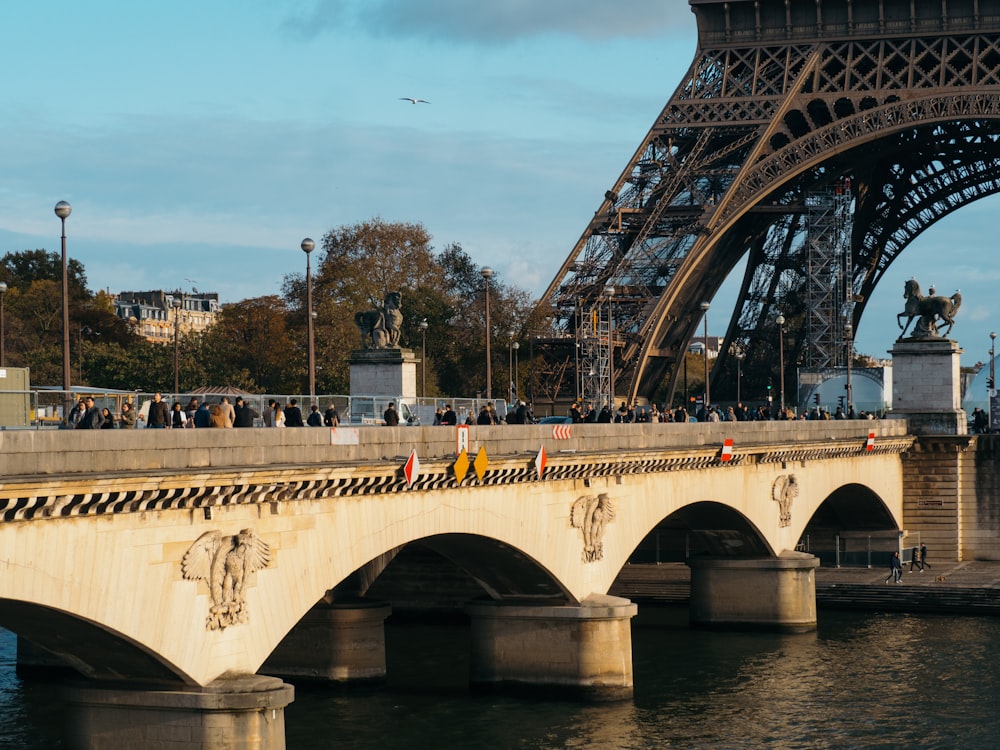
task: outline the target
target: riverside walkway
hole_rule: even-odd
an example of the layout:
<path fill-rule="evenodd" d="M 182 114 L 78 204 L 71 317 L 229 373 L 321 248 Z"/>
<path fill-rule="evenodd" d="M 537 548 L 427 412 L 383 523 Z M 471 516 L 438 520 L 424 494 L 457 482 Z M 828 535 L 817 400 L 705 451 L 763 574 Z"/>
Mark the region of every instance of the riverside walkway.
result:
<path fill-rule="evenodd" d="M 933 562 L 925 572 L 909 572 L 909 563 L 905 564 L 901 585 L 885 584 L 888 568 L 845 568 L 821 567 L 816 570 L 816 596 L 818 607 L 888 611 L 932 612 L 999 616 L 1000 612 L 1000 562 L 991 561 Z M 686 604 L 690 597 L 690 571 L 684 563 L 655 565 L 628 565 L 621 572 L 610 593 L 640 602 L 675 604 Z"/>

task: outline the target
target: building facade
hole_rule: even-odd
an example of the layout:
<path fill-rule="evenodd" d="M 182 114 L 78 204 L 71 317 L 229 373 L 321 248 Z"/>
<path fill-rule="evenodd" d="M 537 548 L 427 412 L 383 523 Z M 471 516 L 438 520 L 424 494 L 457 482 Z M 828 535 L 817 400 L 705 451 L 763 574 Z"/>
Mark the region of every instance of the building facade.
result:
<path fill-rule="evenodd" d="M 153 343 L 167 343 L 173 340 L 175 331 L 182 335 L 206 330 L 214 324 L 220 308 L 218 293 L 189 292 L 155 290 L 139 292 L 121 292 L 114 299 L 116 314 L 122 319 L 132 321 L 138 333 Z M 179 305 L 175 306 L 175 300 L 179 301 Z"/>

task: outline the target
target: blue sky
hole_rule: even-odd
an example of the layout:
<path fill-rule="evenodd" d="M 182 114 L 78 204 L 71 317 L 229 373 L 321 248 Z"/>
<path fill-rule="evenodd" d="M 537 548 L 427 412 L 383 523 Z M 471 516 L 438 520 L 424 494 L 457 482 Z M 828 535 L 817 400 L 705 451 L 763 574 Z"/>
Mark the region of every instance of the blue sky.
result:
<path fill-rule="evenodd" d="M 305 270 L 300 239 L 373 217 L 424 223 L 438 249 L 457 241 L 479 263 L 495 267 L 501 279 L 538 295 L 547 285 L 686 71 L 695 51 L 695 20 L 685 0 L 620 0 L 616 3 L 520 0 L 481 4 L 460 0 L 186 0 L 157 4 L 89 0 L 56 7 L 40 3 L 7 3 L 0 12 L 0 63 L 4 70 L 0 140 L 0 253 L 40 247 L 58 250 L 60 225 L 51 208 L 65 199 L 75 208 L 67 224 L 69 254 L 84 263 L 92 289 L 196 288 L 220 293 L 223 302 L 278 292 L 283 275 Z M 1000 202 L 982 201 L 947 218 L 904 253 L 876 294 L 858 331 L 858 348 L 880 356 L 893 345 L 904 280 L 912 275 L 946 294 L 960 287 L 966 299 L 954 333 L 967 350 L 962 363 L 985 360 L 996 312 L 993 289 L 999 279 L 989 227 Z M 733 307 L 735 280 L 713 302 L 710 332 L 723 333 L 723 310 Z M 432 104 L 411 105 L 398 97 L 422 97 Z"/>

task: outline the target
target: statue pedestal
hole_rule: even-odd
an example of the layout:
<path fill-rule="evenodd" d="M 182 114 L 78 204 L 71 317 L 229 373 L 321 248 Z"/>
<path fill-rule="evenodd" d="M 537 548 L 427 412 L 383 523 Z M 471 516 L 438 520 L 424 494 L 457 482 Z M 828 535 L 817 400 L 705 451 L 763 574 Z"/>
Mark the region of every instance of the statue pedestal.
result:
<path fill-rule="evenodd" d="M 890 352 L 893 359 L 893 408 L 887 417 L 909 419 L 911 433 L 918 435 L 964 435 L 968 433 L 967 415 L 961 407 L 960 374 L 960 355 L 962 351 L 956 341 L 936 338 L 924 339 L 898 339 Z"/>
<path fill-rule="evenodd" d="M 417 396 L 417 357 L 413 351 L 406 349 L 365 349 L 353 351 L 350 358 L 350 396 L 381 396 L 414 400 Z"/>

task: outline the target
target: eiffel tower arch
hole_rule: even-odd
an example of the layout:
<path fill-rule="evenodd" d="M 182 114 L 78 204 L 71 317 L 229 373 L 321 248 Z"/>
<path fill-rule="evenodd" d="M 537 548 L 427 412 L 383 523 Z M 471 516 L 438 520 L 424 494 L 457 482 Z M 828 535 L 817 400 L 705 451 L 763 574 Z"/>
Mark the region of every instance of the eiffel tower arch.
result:
<path fill-rule="evenodd" d="M 688 0 L 698 25 L 698 48 L 689 70 L 617 180 L 607 189 L 596 212 L 540 301 L 552 327 L 543 335 L 551 361 L 569 361 L 577 366 L 575 383 L 564 377 L 548 398 L 583 397 L 603 404 L 611 393 L 619 398 L 649 398 L 662 389 L 674 393 L 685 353 L 702 317 L 701 302 L 709 301 L 745 256 L 746 270 L 711 382 L 713 399 L 735 399 L 736 355 L 741 355 L 744 400 L 760 400 L 768 382 L 779 383 L 779 315 L 784 317 L 785 384 L 791 389 L 797 364 L 840 364 L 874 289 L 891 264 L 922 231 L 963 205 L 1000 191 L 1000 0 Z"/>

